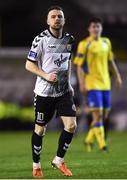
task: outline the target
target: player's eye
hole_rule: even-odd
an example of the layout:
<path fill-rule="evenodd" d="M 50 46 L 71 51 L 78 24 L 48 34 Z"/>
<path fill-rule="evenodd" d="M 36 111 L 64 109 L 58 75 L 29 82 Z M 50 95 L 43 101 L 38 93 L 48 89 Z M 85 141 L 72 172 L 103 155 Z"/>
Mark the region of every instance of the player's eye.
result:
<path fill-rule="evenodd" d="M 57 17 L 54 15 L 52 15 L 51 18 L 53 18 L 53 19 Z"/>
<path fill-rule="evenodd" d="M 63 15 L 58 15 L 58 19 L 59 17 L 61 20 L 62 16 Z"/>

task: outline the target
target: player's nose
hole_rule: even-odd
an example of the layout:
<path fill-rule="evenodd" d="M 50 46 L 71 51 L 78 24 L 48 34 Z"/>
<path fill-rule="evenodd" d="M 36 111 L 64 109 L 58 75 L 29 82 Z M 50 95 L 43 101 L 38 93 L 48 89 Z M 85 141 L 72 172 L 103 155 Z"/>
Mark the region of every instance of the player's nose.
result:
<path fill-rule="evenodd" d="M 60 19 L 59 16 L 56 16 L 55 20 L 59 22 Z"/>

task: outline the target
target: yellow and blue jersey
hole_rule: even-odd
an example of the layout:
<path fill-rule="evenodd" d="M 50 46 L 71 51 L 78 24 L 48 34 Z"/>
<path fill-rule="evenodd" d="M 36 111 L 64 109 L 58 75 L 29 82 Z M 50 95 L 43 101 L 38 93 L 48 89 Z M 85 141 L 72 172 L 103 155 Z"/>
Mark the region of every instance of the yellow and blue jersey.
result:
<path fill-rule="evenodd" d="M 110 90 L 111 88 L 110 78 L 108 66 L 108 62 L 112 60 L 113 59 L 113 55 L 111 43 L 109 39 L 105 37 L 101 37 L 97 40 L 93 40 L 91 37 L 87 37 L 87 38 L 79 42 L 78 49 L 77 47 L 77 52 L 76 56 L 74 60 L 74 64 L 78 65 L 83 67 L 85 73 L 84 82 L 88 90 Z"/>

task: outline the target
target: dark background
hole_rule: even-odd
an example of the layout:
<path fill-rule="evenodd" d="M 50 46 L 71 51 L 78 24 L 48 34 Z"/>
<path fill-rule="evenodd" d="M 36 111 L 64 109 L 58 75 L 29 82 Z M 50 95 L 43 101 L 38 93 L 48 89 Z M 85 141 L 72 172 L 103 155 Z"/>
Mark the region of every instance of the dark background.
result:
<path fill-rule="evenodd" d="M 115 54 L 115 58 L 123 80 L 123 86 L 120 90 L 115 86 L 114 79 L 112 82 L 113 92 L 112 98 L 111 127 L 121 130 L 127 129 L 127 58 L 127 0 L 105 0 L 107 1 L 99 0 L 45 0 L 0 0 L 0 129 L 12 128 L 17 129 L 22 125 L 19 123 L 17 128 L 16 122 L 29 123 L 21 127 L 26 128 L 31 127 L 30 123 L 34 121 L 33 100 L 34 95 L 33 93 L 34 85 L 36 77 L 25 70 L 25 63 L 28 51 L 35 36 L 47 28 L 46 20 L 48 8 L 53 5 L 58 5 L 62 7 L 65 13 L 66 23 L 64 30 L 74 35 L 76 41 L 75 46 L 74 55 L 78 42 L 87 35 L 87 23 L 90 18 L 94 16 L 101 17 L 104 21 L 104 27 L 103 36 L 106 36 L 110 38 L 113 46 L 113 50 Z M 75 100 L 78 107 L 78 113 L 80 117 L 79 130 L 83 129 L 85 116 L 84 115 L 84 105 L 85 99 L 79 92 L 78 83 L 76 77 L 75 68 L 73 65 L 72 74 L 72 84 L 75 89 Z M 54 121 L 49 126 L 52 130 L 61 126 Z"/>
<path fill-rule="evenodd" d="M 126 38 L 127 30 L 127 13 L 126 9 L 127 5 L 127 0 L 109 0 L 105 1 L 97 0 L 93 1 L 89 0 L 78 0 L 80 1 L 72 0 L 56 0 L 58 1 L 50 0 L 24 0 L 20 1 L 14 0 L 0 0 L 0 16 L 1 46 L 30 46 L 32 40 L 35 36 L 46 28 L 47 28 L 46 22 L 47 10 L 51 5 L 57 5 L 62 6 L 65 13 L 66 21 L 65 31 L 69 31 L 71 33 L 75 36 L 77 42 L 83 38 L 87 34 L 86 27 L 88 19 L 93 16 L 101 16 L 104 20 L 104 30 L 103 34 L 110 37 L 113 41 L 113 44 L 116 49 L 118 48 L 123 49 L 127 48 Z"/>

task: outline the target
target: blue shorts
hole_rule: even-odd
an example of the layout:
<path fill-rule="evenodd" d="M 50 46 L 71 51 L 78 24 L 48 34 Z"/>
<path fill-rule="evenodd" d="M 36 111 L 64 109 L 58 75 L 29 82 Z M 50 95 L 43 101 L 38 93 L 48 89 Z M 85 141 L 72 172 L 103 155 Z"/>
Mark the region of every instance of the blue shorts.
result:
<path fill-rule="evenodd" d="M 88 90 L 87 97 L 87 102 L 90 109 L 106 109 L 104 108 L 109 109 L 111 108 L 111 91 L 109 90 L 90 90 L 89 92 Z"/>

